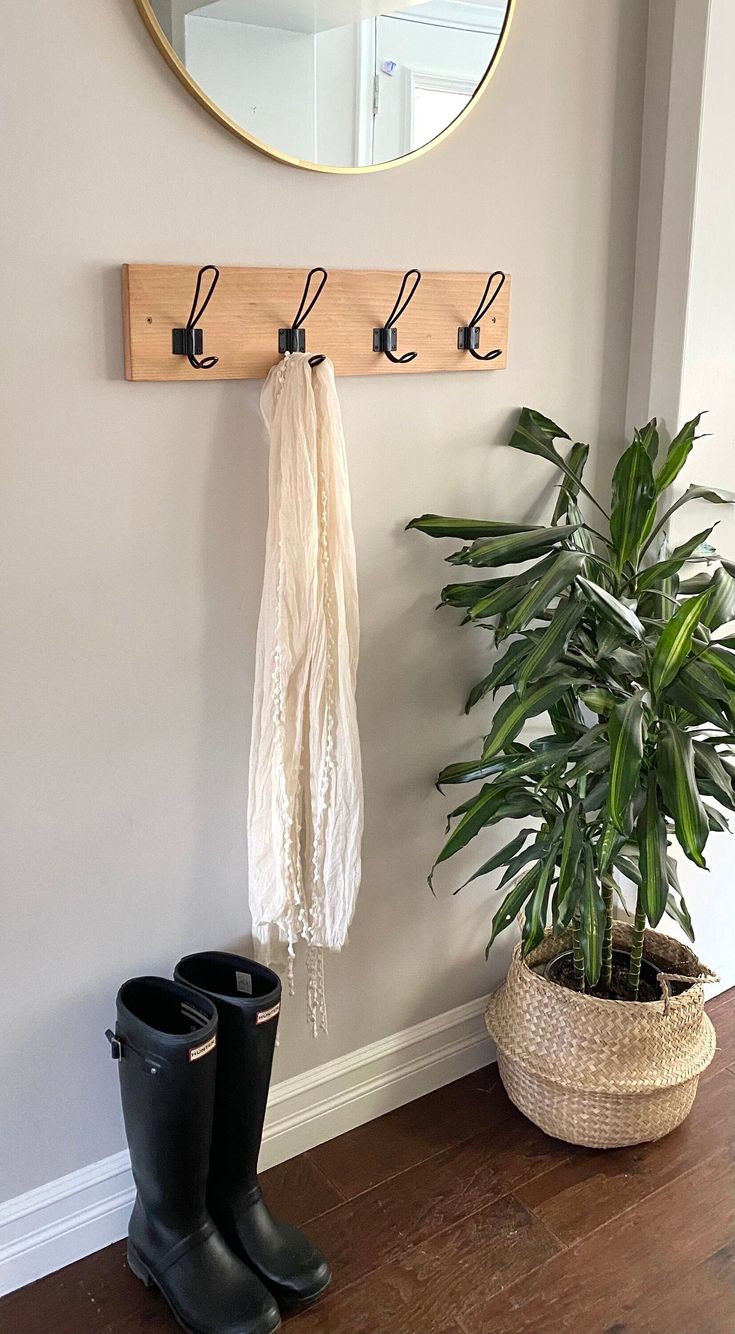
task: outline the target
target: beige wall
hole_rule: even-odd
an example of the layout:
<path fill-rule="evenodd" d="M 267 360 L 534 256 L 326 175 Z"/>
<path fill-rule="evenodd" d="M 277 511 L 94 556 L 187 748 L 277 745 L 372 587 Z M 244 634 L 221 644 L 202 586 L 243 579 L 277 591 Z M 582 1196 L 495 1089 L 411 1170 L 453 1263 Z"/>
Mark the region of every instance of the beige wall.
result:
<path fill-rule="evenodd" d="M 131 385 L 122 380 L 119 264 L 130 261 L 480 269 L 503 265 L 514 275 L 510 370 L 485 376 L 347 380 L 340 386 L 350 455 L 363 628 L 359 694 L 366 788 L 364 881 L 349 949 L 328 965 L 331 1036 L 316 1046 L 306 1034 L 302 997 L 285 1007 L 277 1073 L 287 1076 L 485 993 L 504 971 L 507 946 L 483 962 L 492 902 L 482 883 L 452 900 L 455 875 L 443 876 L 433 900 L 423 878 L 441 836 L 444 805 L 430 784 L 441 763 L 472 750 L 484 720 L 459 716 L 466 687 L 481 670 L 480 636 L 431 611 L 443 576 L 439 548 L 402 530 L 407 518 L 425 509 L 535 516 L 552 480 L 545 468 L 500 447 L 517 406 L 529 401 L 595 444 L 602 480 L 619 446 L 625 406 L 636 215 L 646 4 L 632 0 L 520 0 L 507 53 L 480 108 L 442 148 L 397 171 L 350 180 L 300 173 L 261 158 L 229 136 L 185 94 L 156 53 L 130 0 L 37 0 L 3 12 L 3 372 L 6 383 L 0 567 L 3 635 L 2 1050 L 0 1083 L 3 1199 L 122 1148 L 116 1077 L 103 1037 L 120 979 L 139 971 L 167 970 L 184 949 L 247 945 L 244 813 L 252 667 L 265 524 L 266 455 L 255 384 Z"/>

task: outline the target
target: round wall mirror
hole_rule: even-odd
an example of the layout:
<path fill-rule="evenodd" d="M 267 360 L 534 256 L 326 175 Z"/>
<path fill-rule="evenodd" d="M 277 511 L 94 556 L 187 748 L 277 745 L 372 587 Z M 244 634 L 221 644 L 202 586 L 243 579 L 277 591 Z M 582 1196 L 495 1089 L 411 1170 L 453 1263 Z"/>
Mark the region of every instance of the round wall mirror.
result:
<path fill-rule="evenodd" d="M 515 0 L 404 0 L 388 11 L 374 0 L 135 0 L 145 22 L 164 57 L 197 100 L 232 132 L 274 158 L 313 170 L 337 172 L 373 171 L 396 164 L 430 148 L 460 123 L 484 90 L 501 53 Z"/>

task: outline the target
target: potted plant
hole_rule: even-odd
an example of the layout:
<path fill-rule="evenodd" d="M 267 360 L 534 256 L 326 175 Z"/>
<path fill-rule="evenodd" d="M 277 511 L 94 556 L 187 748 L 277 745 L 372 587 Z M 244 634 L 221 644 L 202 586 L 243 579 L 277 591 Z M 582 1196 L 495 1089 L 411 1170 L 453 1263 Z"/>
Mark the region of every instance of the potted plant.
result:
<path fill-rule="evenodd" d="M 452 566 L 483 572 L 480 578 L 447 584 L 441 603 L 462 610 L 464 621 L 490 629 L 497 654 L 486 676 L 471 689 L 465 711 L 487 702 L 502 687 L 509 691 L 494 713 L 479 758 L 446 766 L 436 785 L 483 784 L 449 815 L 449 834 L 434 866 L 446 862 L 484 830 L 506 819 L 528 822 L 469 878 L 502 872 L 489 945 L 522 914 L 522 938 L 504 983 L 489 1001 L 486 1023 L 497 1044 L 500 1072 L 512 1101 L 547 1132 L 572 1142 L 605 1147 L 657 1138 L 681 1122 L 692 1106 L 699 1075 L 713 1057 L 715 1033 L 704 1011 L 703 980 L 713 980 L 687 945 L 654 931 L 668 912 L 693 941 L 692 926 L 672 854 L 675 845 L 701 869 L 710 831 L 728 829 L 719 807 L 735 810 L 735 765 L 730 757 L 735 731 L 735 637 L 727 628 L 735 618 L 735 568 L 725 563 L 684 579 L 684 567 L 713 531 L 708 527 L 670 551 L 666 534 L 673 513 L 692 500 L 729 504 L 735 496 L 695 485 L 667 507 L 664 498 L 692 450 L 700 417 L 688 422 L 663 452 L 655 419 L 638 431 L 615 467 L 609 515 L 582 481 L 589 446 L 576 442 L 565 457 L 555 443 L 571 437 L 541 414 L 524 407 L 508 445 L 548 461 L 561 476 L 550 527 L 424 515 L 407 525 L 428 535 L 466 543 L 446 559 Z M 614 904 L 621 878 L 635 887 L 633 919 L 615 921 Z M 544 734 L 523 742 L 524 725 L 542 714 L 550 720 Z"/>

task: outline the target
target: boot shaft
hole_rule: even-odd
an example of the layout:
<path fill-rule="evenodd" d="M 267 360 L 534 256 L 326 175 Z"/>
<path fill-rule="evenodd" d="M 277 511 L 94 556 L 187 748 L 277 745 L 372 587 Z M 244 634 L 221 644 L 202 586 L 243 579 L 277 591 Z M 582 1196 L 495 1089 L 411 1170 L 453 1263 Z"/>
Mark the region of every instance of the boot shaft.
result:
<path fill-rule="evenodd" d="M 216 1075 L 217 1012 L 207 998 L 163 978 L 143 977 L 128 980 L 118 992 L 116 1034 L 109 1036 L 118 1065 L 124 1122 L 138 1198 L 137 1210 L 157 1222 L 162 1234 L 193 1231 L 207 1223 L 206 1192 L 212 1133 Z"/>
<path fill-rule="evenodd" d="M 269 969 L 244 957 L 220 952 L 205 952 L 185 957 L 179 962 L 174 975 L 179 982 L 200 992 L 216 1006 L 218 1017 L 218 1043 L 214 1132 L 210 1164 L 210 1195 L 217 1195 L 221 1186 L 231 1194 L 234 1186 L 240 1198 L 257 1189 L 257 1164 L 262 1138 L 280 1010 L 281 984 L 277 975 Z"/>

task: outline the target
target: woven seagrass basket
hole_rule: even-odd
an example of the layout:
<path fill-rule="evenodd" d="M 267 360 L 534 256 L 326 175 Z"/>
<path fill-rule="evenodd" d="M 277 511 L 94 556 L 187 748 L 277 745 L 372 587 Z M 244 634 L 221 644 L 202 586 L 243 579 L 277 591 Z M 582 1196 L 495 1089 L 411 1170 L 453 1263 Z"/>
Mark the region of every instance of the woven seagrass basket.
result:
<path fill-rule="evenodd" d="M 506 980 L 488 1001 L 485 1024 L 497 1045 L 499 1072 L 510 1099 L 532 1121 L 550 1135 L 570 1143 L 600 1148 L 617 1147 L 661 1138 L 681 1123 L 691 1110 L 700 1074 L 711 1063 L 715 1048 L 715 1031 L 704 1009 L 703 985 L 695 984 L 670 999 L 650 1002 L 629 1002 L 597 999 L 554 983 L 532 970 L 570 947 L 570 936 L 547 936 L 524 962 L 517 946 Z M 697 978 L 708 972 L 688 947 L 669 937 L 648 930 L 644 952 L 663 972 Z M 628 950 L 633 932 L 628 924 L 614 923 L 614 947 Z"/>

